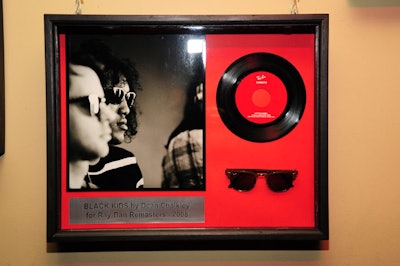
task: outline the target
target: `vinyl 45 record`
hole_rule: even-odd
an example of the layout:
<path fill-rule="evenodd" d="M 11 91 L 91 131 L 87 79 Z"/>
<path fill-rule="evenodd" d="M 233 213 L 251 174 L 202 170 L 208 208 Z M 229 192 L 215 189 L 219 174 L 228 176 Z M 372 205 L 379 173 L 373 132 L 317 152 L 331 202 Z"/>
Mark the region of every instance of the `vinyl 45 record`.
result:
<path fill-rule="evenodd" d="M 219 82 L 217 92 L 217 101 L 218 111 L 223 122 L 231 132 L 243 139 L 254 142 L 267 142 L 276 140 L 288 134 L 298 123 L 304 111 L 306 99 L 306 92 L 304 83 L 300 74 L 294 66 L 288 61 L 282 57 L 271 53 L 253 53 L 242 57 L 231 64 L 224 73 Z"/>

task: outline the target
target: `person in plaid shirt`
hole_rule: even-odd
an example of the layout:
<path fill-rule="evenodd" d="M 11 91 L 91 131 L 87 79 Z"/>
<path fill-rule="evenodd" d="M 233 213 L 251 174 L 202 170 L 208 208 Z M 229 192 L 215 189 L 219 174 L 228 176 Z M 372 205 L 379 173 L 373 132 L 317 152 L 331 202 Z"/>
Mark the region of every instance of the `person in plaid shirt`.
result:
<path fill-rule="evenodd" d="M 162 188 L 185 189 L 190 189 L 201 190 L 205 188 L 205 183 L 203 169 L 203 132 L 205 120 L 203 109 L 203 83 L 200 83 L 193 92 L 189 92 L 188 100 L 183 119 L 176 129 L 172 132 L 170 137 L 166 146 L 167 151 L 162 163 L 163 171 L 163 179 Z"/>

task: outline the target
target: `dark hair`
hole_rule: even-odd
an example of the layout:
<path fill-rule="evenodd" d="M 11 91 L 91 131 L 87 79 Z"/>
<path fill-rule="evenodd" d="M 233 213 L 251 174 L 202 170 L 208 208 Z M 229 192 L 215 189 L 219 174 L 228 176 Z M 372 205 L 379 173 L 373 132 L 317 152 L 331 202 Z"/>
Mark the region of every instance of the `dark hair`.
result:
<path fill-rule="evenodd" d="M 199 63 L 196 68 L 197 72 L 193 74 L 193 76 L 187 87 L 186 101 L 183 112 L 183 117 L 181 121 L 175 129 L 171 133 L 169 137 L 165 146 L 167 147 L 172 139 L 180 133 L 187 130 L 200 129 L 204 129 L 205 125 L 205 118 L 204 113 L 203 100 L 199 101 L 196 97 L 196 92 L 197 86 L 204 85 L 204 70 L 203 66 Z M 204 94 L 204 90 L 202 93 Z"/>
<path fill-rule="evenodd" d="M 79 50 L 73 53 L 70 60 L 71 63 L 76 64 L 84 65 L 92 68 L 98 75 L 104 90 L 112 89 L 115 85 L 119 84 L 122 76 L 125 77 L 131 91 L 136 92 L 142 88 L 139 82 L 139 76 L 138 72 L 133 64 L 130 60 L 125 58 L 123 59 L 118 58 L 106 44 L 99 40 L 92 39 L 81 43 Z M 137 129 L 138 125 L 137 120 L 136 102 L 130 109 L 130 113 L 126 116 L 128 129 L 125 133 L 125 141 L 130 142 L 133 136 L 137 134 Z"/>
<path fill-rule="evenodd" d="M 136 93 L 137 91 L 143 89 L 138 81 L 138 73 L 133 64 L 127 59 L 116 59 L 116 58 L 106 63 L 103 73 L 103 86 L 105 90 L 111 90 L 117 85 L 121 82 L 121 78 L 124 77 L 129 86 L 130 90 Z M 137 120 L 137 107 L 135 102 L 134 105 L 130 107 L 130 112 L 126 117 L 127 121 L 128 129 L 125 133 L 125 141 L 130 142 L 133 136 L 137 134 L 137 129 L 138 125 Z"/>

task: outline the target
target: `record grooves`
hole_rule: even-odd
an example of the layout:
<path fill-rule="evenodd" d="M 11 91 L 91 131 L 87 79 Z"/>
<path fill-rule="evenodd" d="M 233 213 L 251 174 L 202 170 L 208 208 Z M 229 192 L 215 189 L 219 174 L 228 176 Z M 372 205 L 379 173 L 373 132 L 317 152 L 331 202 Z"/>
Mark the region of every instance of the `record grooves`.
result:
<path fill-rule="evenodd" d="M 222 120 L 230 131 L 241 138 L 254 142 L 267 142 L 276 140 L 288 134 L 298 123 L 304 111 L 306 99 L 306 94 L 304 82 L 300 74 L 294 66 L 287 60 L 277 55 L 269 53 L 253 53 L 244 56 L 232 63 L 227 69 L 219 81 L 217 92 L 217 103 L 218 111 Z M 249 96 L 244 97 L 248 103 L 241 104 L 242 98 L 238 92 L 238 87 L 241 92 L 250 89 L 250 93 L 262 95 L 266 105 L 277 105 L 276 110 L 276 116 L 272 115 L 263 107 L 258 112 L 260 100 L 252 101 Z M 246 80 L 253 79 L 253 75 L 255 80 L 265 79 L 265 88 L 261 89 L 256 89 L 256 82 L 254 86 L 242 85 L 248 81 Z M 249 109 L 254 109 L 254 114 L 247 116 L 243 115 L 242 106 L 246 107 L 246 104 L 251 105 Z M 261 117 L 260 122 L 257 122 L 257 117 Z M 273 103 L 266 102 L 270 100 Z M 260 94 L 259 91 L 264 91 Z"/>

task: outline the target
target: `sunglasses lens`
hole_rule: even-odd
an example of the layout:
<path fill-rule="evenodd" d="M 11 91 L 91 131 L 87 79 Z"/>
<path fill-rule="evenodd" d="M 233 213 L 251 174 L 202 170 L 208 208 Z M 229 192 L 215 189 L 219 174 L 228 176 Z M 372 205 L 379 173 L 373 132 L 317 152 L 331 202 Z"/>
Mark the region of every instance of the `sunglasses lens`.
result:
<path fill-rule="evenodd" d="M 293 175 L 290 173 L 272 173 L 268 175 L 267 182 L 269 188 L 273 191 L 278 192 L 282 192 L 286 191 L 292 187 L 293 187 Z"/>
<path fill-rule="evenodd" d="M 104 91 L 107 100 L 107 104 L 120 104 L 124 96 L 124 92 L 122 89 L 115 87 L 112 89 L 108 89 Z"/>
<path fill-rule="evenodd" d="M 236 190 L 242 191 L 246 191 L 251 190 L 254 186 L 256 182 L 256 176 L 252 174 L 246 173 L 240 173 L 236 174 L 233 174 L 230 179 L 231 181 L 231 183 L 229 187 L 233 188 Z"/>
<path fill-rule="evenodd" d="M 126 93 L 125 92 L 124 90 L 118 87 L 115 87 L 111 90 L 105 90 L 107 101 L 108 104 L 121 104 L 124 98 L 125 98 L 128 106 L 131 107 L 133 106 L 136 95 L 134 92 L 130 92 Z"/>
<path fill-rule="evenodd" d="M 113 88 L 114 94 L 114 99 L 116 103 L 121 103 L 123 99 L 124 95 L 124 91 L 120 88 L 115 87 Z"/>
<path fill-rule="evenodd" d="M 131 107 L 133 106 L 135 98 L 136 98 L 136 94 L 134 92 L 130 92 L 125 95 L 125 96 L 127 103 L 128 106 Z"/>
<path fill-rule="evenodd" d="M 88 99 L 89 101 L 89 105 L 91 117 L 92 116 L 99 114 L 100 108 L 100 100 L 97 96 L 93 95 L 89 95 Z"/>

